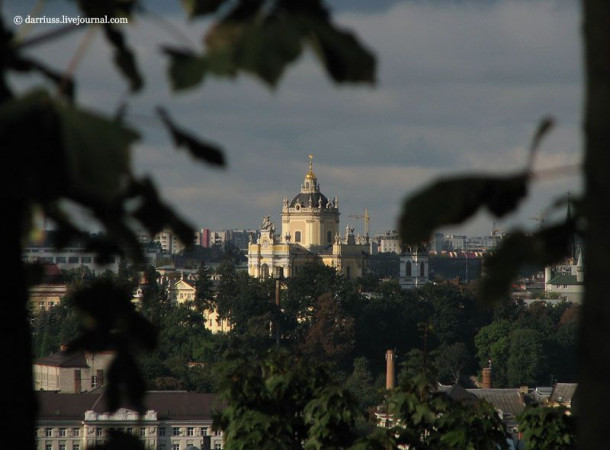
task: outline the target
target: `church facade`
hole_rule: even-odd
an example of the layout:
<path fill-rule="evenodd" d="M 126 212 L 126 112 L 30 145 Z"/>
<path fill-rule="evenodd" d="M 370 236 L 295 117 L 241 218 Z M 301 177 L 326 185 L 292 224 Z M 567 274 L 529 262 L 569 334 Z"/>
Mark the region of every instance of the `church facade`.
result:
<path fill-rule="evenodd" d="M 361 238 L 354 235 L 354 229 L 348 226 L 342 236 L 340 232 L 339 203 L 337 198 L 329 199 L 321 193 L 310 155 L 309 167 L 301 185 L 300 192 L 289 201 L 286 196 L 283 201 L 281 216 L 281 229 L 279 233 L 269 216 L 265 216 L 256 238 L 248 244 L 248 274 L 256 278 L 266 278 L 291 277 L 302 267 L 310 263 L 320 262 L 335 269 L 348 278 L 358 278 L 366 271 L 369 252 L 368 236 Z"/>

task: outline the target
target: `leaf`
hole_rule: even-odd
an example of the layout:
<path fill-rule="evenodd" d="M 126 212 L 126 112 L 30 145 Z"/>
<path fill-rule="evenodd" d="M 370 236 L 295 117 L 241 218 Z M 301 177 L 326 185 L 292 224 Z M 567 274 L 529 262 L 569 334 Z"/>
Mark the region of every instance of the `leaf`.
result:
<path fill-rule="evenodd" d="M 183 146 L 187 148 L 192 156 L 198 159 L 204 160 L 210 164 L 221 166 L 225 165 L 224 155 L 220 149 L 212 144 L 202 141 L 194 137 L 189 133 L 176 126 L 169 116 L 165 109 L 159 106 L 157 109 L 157 113 L 170 132 L 175 146 L 179 147 Z"/>
<path fill-rule="evenodd" d="M 298 58 L 302 50 L 301 37 L 293 23 L 284 17 L 272 17 L 259 24 L 247 28 L 240 43 L 236 49 L 236 60 L 238 67 L 255 74 L 272 87 L 276 86 L 286 67 Z"/>
<path fill-rule="evenodd" d="M 130 172 L 130 157 L 129 146 L 139 137 L 135 132 L 114 121 L 93 113 L 56 103 L 55 107 L 59 120 L 60 131 L 65 154 L 69 180 L 72 184 L 68 188 L 83 194 L 94 196 L 101 201 L 110 202 L 123 187 L 123 180 Z"/>
<path fill-rule="evenodd" d="M 489 256 L 484 263 L 485 276 L 481 279 L 479 295 L 484 301 L 494 301 L 508 294 L 512 282 L 516 278 L 521 267 L 526 264 L 540 265 L 544 266 L 554 263 L 569 254 L 569 245 L 575 232 L 572 221 L 545 228 L 531 235 L 521 232 L 514 232 L 504 239 L 494 253 Z"/>
<path fill-rule="evenodd" d="M 114 27 L 109 24 L 105 24 L 103 28 L 107 39 L 111 43 L 114 48 L 114 62 L 121 72 L 128 80 L 130 84 L 130 89 L 133 93 L 139 91 L 143 85 L 143 79 L 137 66 L 133 52 L 126 46 L 123 34 Z"/>
<path fill-rule="evenodd" d="M 200 84 L 203 80 L 205 76 L 207 68 L 206 60 L 190 51 L 166 47 L 162 50 L 170 57 L 169 76 L 172 88 L 176 91 L 191 88 Z"/>
<path fill-rule="evenodd" d="M 182 0 L 183 7 L 187 12 L 190 18 L 201 16 L 209 14 L 214 13 L 225 3 L 225 0 Z"/>
<path fill-rule="evenodd" d="M 514 210 L 520 201 L 527 193 L 527 185 L 528 177 L 525 173 L 504 177 L 494 177 L 472 176 L 440 180 L 405 200 L 399 222 L 400 235 L 404 245 L 413 245 L 428 241 L 434 230 L 445 225 L 459 224 L 474 215 L 480 208 L 485 207 L 495 216 L 499 218 Z"/>
<path fill-rule="evenodd" d="M 288 65 L 297 59 L 302 51 L 301 35 L 297 26 L 289 15 L 279 14 L 260 20 L 226 20 L 218 24 L 210 30 L 206 37 L 207 51 L 206 58 L 208 66 L 215 74 L 232 76 L 238 71 L 244 71 L 254 74 L 271 87 L 275 87 Z"/>
<path fill-rule="evenodd" d="M 374 84 L 376 71 L 376 57 L 360 43 L 353 33 L 341 30 L 332 25 L 327 19 L 317 19 L 311 23 L 311 33 L 309 37 L 310 43 L 332 79 L 337 82 L 364 82 Z"/>

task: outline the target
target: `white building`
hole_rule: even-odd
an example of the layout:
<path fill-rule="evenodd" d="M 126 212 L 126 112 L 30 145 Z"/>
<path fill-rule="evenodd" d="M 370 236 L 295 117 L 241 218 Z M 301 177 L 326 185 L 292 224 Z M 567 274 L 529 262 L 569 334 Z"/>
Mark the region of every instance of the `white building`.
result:
<path fill-rule="evenodd" d="M 400 255 L 399 283 L 402 289 L 411 289 L 421 287 L 429 281 L 429 258 L 426 251 L 414 249 L 409 249 L 404 253 Z"/>
<path fill-rule="evenodd" d="M 387 230 L 382 234 L 376 235 L 375 238 L 377 240 L 378 246 L 377 252 L 381 253 L 393 253 L 400 254 L 401 252 L 400 241 L 399 236 L 396 230 Z"/>
<path fill-rule="evenodd" d="M 104 385 L 105 375 L 114 356 L 114 352 L 99 352 L 95 353 L 79 351 L 70 352 L 63 350 L 35 361 L 33 367 L 34 391 L 54 391 L 62 393 L 80 393 L 90 391 Z"/>
<path fill-rule="evenodd" d="M 545 267 L 545 292 L 558 295 L 560 300 L 578 303 L 582 302 L 584 294 L 584 270 L 582 256 L 582 252 L 580 252 L 576 264 L 566 264 L 553 267 Z"/>
<path fill-rule="evenodd" d="M 36 392 L 39 408 L 36 432 L 37 448 L 41 450 L 81 450 L 92 449 L 107 442 L 111 430 L 119 430 L 137 437 L 143 442 L 144 448 L 154 450 L 194 450 L 223 449 L 223 433 L 213 431 L 211 414 L 216 402 L 216 395 L 179 391 L 156 391 L 147 392 L 144 398 L 145 413 L 141 415 L 130 408 L 124 407 L 110 413 L 106 400 L 105 394 L 102 390 L 94 393 L 72 394 L 64 394 L 53 392 Z"/>

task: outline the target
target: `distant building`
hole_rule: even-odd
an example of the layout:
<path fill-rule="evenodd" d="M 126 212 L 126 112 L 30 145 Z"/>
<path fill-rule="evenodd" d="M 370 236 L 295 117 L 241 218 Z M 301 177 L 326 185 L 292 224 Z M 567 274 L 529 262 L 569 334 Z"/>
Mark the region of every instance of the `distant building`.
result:
<path fill-rule="evenodd" d="M 56 264 L 46 264 L 43 266 L 44 274 L 40 283 L 30 286 L 29 291 L 29 299 L 31 310 L 35 312 L 48 310 L 55 306 L 59 305 L 62 299 L 67 293 L 67 285 L 64 281 L 63 276 L 59 268 Z"/>
<path fill-rule="evenodd" d="M 582 302 L 584 294 L 584 270 L 582 256 L 582 252 L 578 255 L 578 259 L 575 264 L 566 264 L 553 267 L 545 267 L 545 289 L 547 293 L 555 294 L 562 300 L 578 303 Z"/>
<path fill-rule="evenodd" d="M 388 230 L 383 233 L 375 236 L 374 240 L 376 241 L 378 246 L 376 250 L 380 253 L 393 253 L 400 254 L 401 252 L 400 241 L 399 236 L 396 230 Z"/>
<path fill-rule="evenodd" d="M 116 256 L 101 260 L 98 258 L 96 253 L 87 250 L 83 242 L 74 242 L 63 248 L 57 249 L 54 244 L 54 237 L 55 233 L 52 231 L 47 231 L 42 242 L 31 243 L 23 249 L 23 261 L 29 263 L 55 264 L 61 270 L 68 270 L 77 269 L 81 267 L 86 267 L 95 274 L 100 274 L 108 270 L 114 273 L 118 273 L 120 258 Z"/>
<path fill-rule="evenodd" d="M 63 349 L 61 351 L 35 361 L 33 366 L 34 390 L 39 391 L 53 391 L 65 393 L 78 393 L 90 391 L 104 385 L 105 376 L 109 365 L 114 357 L 114 352 L 99 352 L 95 353 L 79 351 L 70 352 Z"/>
<path fill-rule="evenodd" d="M 111 430 L 120 430 L 141 440 L 144 448 L 152 450 L 168 450 L 179 449 L 200 450 L 223 449 L 224 439 L 222 432 L 212 431 L 212 410 L 218 406 L 215 395 L 182 391 L 151 391 L 146 393 L 144 399 L 145 412 L 142 416 L 128 405 L 110 413 L 104 389 L 96 392 L 76 394 L 64 394 L 53 392 L 35 392 L 39 408 L 37 414 L 36 433 L 37 449 L 47 449 L 86 450 L 100 447 L 107 442 Z"/>
<path fill-rule="evenodd" d="M 429 282 L 429 259 L 427 251 L 420 249 L 406 249 L 408 250 L 400 255 L 400 269 L 399 283 L 402 289 L 411 289 L 420 287 Z"/>
<path fill-rule="evenodd" d="M 195 301 L 196 289 L 193 282 L 184 279 L 184 277 L 176 282 L 171 283 L 168 289 L 169 297 L 172 301 L 178 304 L 182 304 Z M 231 327 L 229 320 L 226 318 L 220 318 L 217 312 L 214 308 L 204 310 L 203 317 L 203 321 L 206 329 L 207 329 L 213 333 L 226 332 L 230 331 Z"/>
<path fill-rule="evenodd" d="M 317 261 L 335 269 L 348 278 L 357 278 L 362 276 L 366 269 L 370 247 L 367 239 L 362 239 L 354 234 L 354 227 L 346 227 L 345 234 L 341 236 L 339 228 L 339 203 L 336 197 L 332 201 L 322 194 L 310 160 L 309 169 L 306 173 L 299 193 L 290 200 L 284 198 L 281 217 L 282 223 L 280 235 L 276 234 L 276 229 L 269 216 L 264 216 L 257 238 L 248 245 L 248 272 L 250 276 L 257 278 L 292 276 L 303 266 Z"/>

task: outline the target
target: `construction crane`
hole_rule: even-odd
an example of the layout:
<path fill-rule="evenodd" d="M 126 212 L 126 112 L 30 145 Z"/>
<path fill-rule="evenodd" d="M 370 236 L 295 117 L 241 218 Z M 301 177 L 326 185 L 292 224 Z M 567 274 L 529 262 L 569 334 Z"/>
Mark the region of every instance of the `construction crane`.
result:
<path fill-rule="evenodd" d="M 370 217 L 367 209 L 366 208 L 363 215 L 349 215 L 349 217 L 354 218 L 360 219 L 364 219 L 364 231 L 365 237 L 369 237 L 369 231 Z"/>

